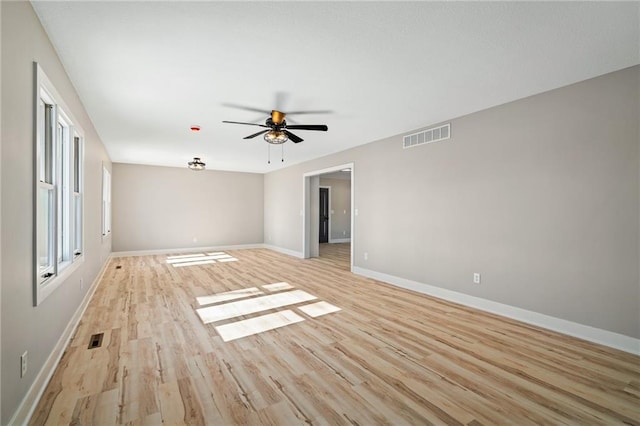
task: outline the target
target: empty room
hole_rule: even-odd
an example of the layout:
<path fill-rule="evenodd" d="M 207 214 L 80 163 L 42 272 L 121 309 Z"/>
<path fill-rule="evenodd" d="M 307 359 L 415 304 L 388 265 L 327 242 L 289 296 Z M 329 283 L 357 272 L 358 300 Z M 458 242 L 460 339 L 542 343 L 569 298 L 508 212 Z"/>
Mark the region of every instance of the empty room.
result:
<path fill-rule="evenodd" d="M 0 77 L 0 425 L 417 425 L 640 424 L 640 2 L 459 2 L 29 1 L 0 1 L 1 70 Z"/>

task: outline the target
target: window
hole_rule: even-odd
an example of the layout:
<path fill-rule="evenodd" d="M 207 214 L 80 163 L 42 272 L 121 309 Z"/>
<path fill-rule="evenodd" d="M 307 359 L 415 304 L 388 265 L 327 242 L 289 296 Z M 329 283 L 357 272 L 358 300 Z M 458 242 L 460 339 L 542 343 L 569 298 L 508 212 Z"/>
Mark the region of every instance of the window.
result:
<path fill-rule="evenodd" d="M 73 160 L 72 164 L 73 170 L 73 203 L 72 207 L 74 212 L 74 223 L 73 221 L 74 229 L 73 233 L 74 237 L 72 248 L 74 258 L 80 256 L 83 250 L 83 208 L 82 185 L 82 162 L 83 164 L 82 140 L 80 134 L 74 134 L 73 149 Z"/>
<path fill-rule="evenodd" d="M 61 98 L 40 67 L 36 64 L 36 136 L 35 204 L 35 259 L 34 302 L 36 306 L 62 283 L 66 277 L 76 268 L 82 258 L 83 234 L 83 138 L 81 129 L 75 124 Z"/>
<path fill-rule="evenodd" d="M 111 176 L 109 171 L 103 166 L 103 175 L 102 184 L 103 182 L 102 190 L 102 235 L 105 236 L 109 235 L 111 232 Z"/>

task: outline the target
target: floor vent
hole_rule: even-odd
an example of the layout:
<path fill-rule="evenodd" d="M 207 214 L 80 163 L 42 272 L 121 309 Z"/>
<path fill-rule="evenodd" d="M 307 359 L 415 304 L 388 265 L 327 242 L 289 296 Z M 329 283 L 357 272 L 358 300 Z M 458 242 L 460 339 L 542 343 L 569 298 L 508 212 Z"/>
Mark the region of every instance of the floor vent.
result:
<path fill-rule="evenodd" d="M 101 347 L 103 338 L 103 333 L 99 333 L 91 336 L 90 341 L 88 348 L 89 349 L 91 349 Z"/>
<path fill-rule="evenodd" d="M 450 138 L 450 123 L 447 124 L 416 133 L 404 136 L 403 141 L 403 149 L 444 140 Z"/>

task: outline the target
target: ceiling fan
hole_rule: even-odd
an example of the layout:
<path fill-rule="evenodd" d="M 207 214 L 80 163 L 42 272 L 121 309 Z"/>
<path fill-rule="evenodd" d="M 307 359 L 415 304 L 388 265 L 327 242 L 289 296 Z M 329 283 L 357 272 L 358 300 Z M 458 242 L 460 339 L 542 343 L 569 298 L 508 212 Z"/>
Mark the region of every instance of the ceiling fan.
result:
<path fill-rule="evenodd" d="M 285 119 L 286 113 L 273 109 L 270 113 L 270 117 L 266 119 L 265 124 L 260 124 L 244 122 L 230 121 L 222 121 L 225 123 L 248 125 L 262 127 L 266 129 L 242 138 L 245 139 L 250 139 L 264 134 L 264 139 L 267 143 L 278 145 L 290 140 L 295 143 L 303 142 L 303 139 L 288 130 L 301 130 L 324 131 L 328 131 L 328 126 L 323 124 L 322 125 L 300 124 L 287 124 Z M 310 111 L 299 111 L 298 113 L 313 113 Z M 262 112 L 268 112 L 255 109 L 250 109 Z"/>

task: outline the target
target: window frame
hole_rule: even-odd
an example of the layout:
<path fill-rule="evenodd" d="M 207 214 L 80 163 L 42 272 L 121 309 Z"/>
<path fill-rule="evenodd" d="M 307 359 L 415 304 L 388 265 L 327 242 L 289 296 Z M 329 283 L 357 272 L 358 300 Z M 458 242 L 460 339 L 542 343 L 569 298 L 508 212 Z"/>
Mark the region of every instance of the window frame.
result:
<path fill-rule="evenodd" d="M 83 195 L 84 181 L 84 132 L 75 119 L 59 94 L 38 63 L 34 61 L 34 116 L 33 231 L 33 305 L 38 306 L 76 270 L 84 260 L 82 249 L 84 245 L 84 199 Z M 43 268 L 41 248 L 46 247 L 46 263 Z M 76 255 L 76 244 L 81 247 Z M 47 196 L 42 198 L 43 191 L 47 191 Z M 77 206 L 76 199 L 80 200 Z"/>
<path fill-rule="evenodd" d="M 111 171 L 103 164 L 102 171 L 102 238 L 104 239 L 110 237 L 112 230 L 112 213 L 111 209 L 112 187 Z"/>
<path fill-rule="evenodd" d="M 73 240 L 71 244 L 71 254 L 74 260 L 83 254 L 84 248 L 84 139 L 81 133 L 76 129 L 73 134 L 73 150 L 72 154 L 73 182 L 71 191 L 72 203 L 71 207 L 74 212 L 74 220 L 72 225 L 74 226 L 73 236 Z M 79 202 L 76 204 L 76 199 Z"/>

